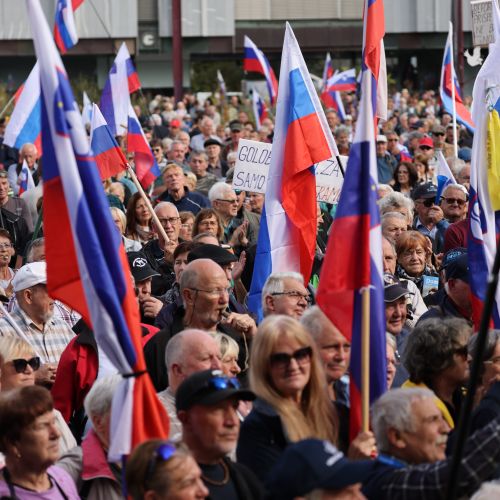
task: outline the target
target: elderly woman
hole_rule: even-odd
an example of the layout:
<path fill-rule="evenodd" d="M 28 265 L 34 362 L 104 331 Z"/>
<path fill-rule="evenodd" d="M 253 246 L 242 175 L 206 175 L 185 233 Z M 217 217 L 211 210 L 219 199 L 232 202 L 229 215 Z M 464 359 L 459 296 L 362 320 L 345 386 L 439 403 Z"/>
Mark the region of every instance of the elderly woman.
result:
<path fill-rule="evenodd" d="M 199 234 L 204 233 L 210 233 L 217 237 L 218 241 L 222 241 L 223 237 L 223 227 L 219 217 L 215 210 L 211 208 L 203 209 L 196 215 L 192 232 L 192 236 L 195 237 Z"/>
<path fill-rule="evenodd" d="M 142 251 L 142 246 L 140 242 L 129 238 L 124 235 L 125 231 L 126 223 L 126 217 L 122 210 L 116 207 L 110 207 L 111 214 L 114 222 L 119 232 L 122 237 L 123 244 L 126 252 L 137 251 Z"/>
<path fill-rule="evenodd" d="M 75 484 L 67 472 L 54 465 L 60 456 L 59 439 L 60 435 L 54 414 L 52 398 L 49 391 L 39 386 L 32 385 L 22 387 L 0 394 L 0 452 L 5 455 L 5 466 L 0 473 L 0 497 L 5 498 L 29 499 L 34 498 L 59 499 L 79 499 Z"/>
<path fill-rule="evenodd" d="M 201 477 L 201 470 L 187 447 L 183 444 L 157 440 L 150 440 L 139 445 L 133 452 L 127 461 L 126 470 L 126 479 L 127 491 L 133 500 L 157 499 L 174 500 L 193 500 L 204 499 L 209 493 Z"/>
<path fill-rule="evenodd" d="M 468 344 L 471 333 L 471 329 L 468 323 L 464 320 L 456 318 L 448 318 L 444 319 L 431 319 L 420 322 L 408 338 L 405 350 L 404 363 L 410 378 L 404 383 L 402 387 L 419 387 L 432 389 L 436 396 L 436 402 L 450 428 L 454 428 L 458 417 L 463 398 L 462 388 L 468 380 L 469 374 Z"/>
<path fill-rule="evenodd" d="M 436 290 L 424 288 L 425 281 L 425 277 L 437 277 L 438 274 L 431 263 L 431 259 L 432 253 L 430 240 L 420 232 L 416 231 L 408 231 L 400 234 L 396 242 L 397 263 L 396 274 L 399 278 L 405 279 L 414 282 L 421 293 L 423 297 Z"/>
<path fill-rule="evenodd" d="M 381 215 L 390 212 L 398 212 L 405 216 L 407 222 L 407 226 L 411 227 L 413 223 L 414 204 L 413 200 L 412 200 L 401 193 L 393 192 L 381 198 L 378 202 Z"/>
<path fill-rule="evenodd" d="M 230 377 L 235 377 L 242 371 L 238 364 L 239 347 L 236 341 L 229 336 L 223 333 L 216 333 L 214 337 L 220 350 L 222 370 L 224 374 Z"/>
<path fill-rule="evenodd" d="M 396 373 L 397 367 L 399 364 L 399 355 L 397 351 L 397 346 L 395 337 L 390 333 L 386 332 L 386 337 L 387 375 L 387 388 L 391 389 Z"/>
<path fill-rule="evenodd" d="M 35 352 L 30 344 L 20 338 L 14 337 L 0 337 L 0 390 L 4 392 L 22 387 L 33 386 L 35 383 L 35 377 L 41 366 L 40 358 L 36 356 Z M 54 413 L 60 436 L 60 450 L 61 454 L 75 447 L 77 443 L 64 419 L 62 415 L 58 410 L 54 409 Z"/>
<path fill-rule="evenodd" d="M 315 344 L 306 329 L 296 320 L 287 316 L 271 315 L 262 322 L 253 341 L 250 371 L 250 384 L 252 389 L 258 396 L 249 415 L 242 424 L 237 449 L 238 461 L 248 466 L 263 482 L 267 480 L 269 472 L 284 450 L 290 443 L 309 438 L 325 439 L 336 444 L 338 431 L 337 418 L 326 389 L 325 377 Z"/>
<path fill-rule="evenodd" d="M 194 213 L 187 211 L 182 211 L 178 213 L 181 220 L 181 226 L 179 234 L 179 239 L 186 241 L 192 241 L 192 234 L 195 218 Z"/>
<path fill-rule="evenodd" d="M 143 244 L 154 238 L 155 234 L 152 230 L 152 216 L 145 202 L 140 193 L 135 193 L 130 199 L 127 207 L 126 220 L 127 220 L 125 233 L 127 237 L 133 240 L 138 241 Z"/>

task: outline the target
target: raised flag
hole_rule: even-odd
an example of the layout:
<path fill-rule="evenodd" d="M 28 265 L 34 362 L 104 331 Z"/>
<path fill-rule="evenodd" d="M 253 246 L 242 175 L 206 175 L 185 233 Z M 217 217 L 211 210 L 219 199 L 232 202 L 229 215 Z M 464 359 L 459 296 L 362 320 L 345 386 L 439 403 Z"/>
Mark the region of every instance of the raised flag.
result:
<path fill-rule="evenodd" d="M 39 67 L 37 62 L 25 82 L 17 91 L 15 95 L 15 107 L 6 128 L 4 136 L 4 144 L 19 149 L 26 143 L 31 143 L 36 146 L 40 156 L 42 152 L 41 133 L 41 106 L 39 74 Z"/>
<path fill-rule="evenodd" d="M 372 87 L 371 85 L 373 111 L 375 124 L 377 117 L 385 120 L 387 117 L 387 76 L 384 45 L 383 40 L 385 33 L 385 22 L 384 5 L 383 0 L 365 0 L 364 8 L 363 41 L 362 70 L 368 69 L 372 76 Z"/>
<path fill-rule="evenodd" d="M 252 92 L 252 107 L 255 119 L 256 125 L 256 129 L 260 131 L 261 124 L 264 119 L 268 117 L 267 107 L 264 101 L 259 94 L 255 88 Z"/>
<path fill-rule="evenodd" d="M 350 152 L 335 219 L 331 227 L 316 298 L 318 305 L 331 321 L 351 344 L 350 373 L 350 434 L 353 439 L 361 429 L 361 359 L 362 291 L 368 288 L 370 297 L 370 402 L 376 400 L 386 389 L 386 343 L 384 297 L 384 283 L 382 273 L 382 245 L 380 219 L 377 203 L 377 186 L 378 182 L 371 95 L 372 74 L 364 70 L 362 78 L 362 92 L 357 125 L 354 139 Z"/>
<path fill-rule="evenodd" d="M 438 162 L 437 163 L 437 191 L 435 201 L 436 205 L 439 205 L 441 196 L 447 186 L 451 184 L 457 184 L 455 179 L 444 157 L 443 153 L 439 150 L 437 157 Z"/>
<path fill-rule="evenodd" d="M 243 65 L 244 71 L 255 72 L 259 73 L 265 77 L 269 94 L 271 104 L 275 104 L 278 90 L 278 83 L 274 72 L 268 60 L 264 54 L 252 41 L 249 37 L 245 35 L 244 40 L 244 63 Z"/>
<path fill-rule="evenodd" d="M 280 77 L 272 155 L 266 191 L 266 198 L 261 219 L 255 262 L 249 297 L 249 307 L 261 317 L 261 292 L 266 279 L 272 272 L 287 271 L 301 272 L 307 284 L 309 280 L 316 247 L 317 217 L 316 192 L 314 165 L 339 154 L 298 44 L 290 25 L 286 23 L 280 73 Z"/>
<path fill-rule="evenodd" d="M 331 59 L 331 56 L 329 52 L 327 52 L 325 59 L 324 67 L 323 71 L 322 80 L 322 86 L 321 90 L 325 90 L 326 88 L 328 79 L 332 77 L 334 73 L 334 72 Z"/>
<path fill-rule="evenodd" d="M 92 111 L 93 105 L 88 96 L 86 92 L 84 90 L 83 95 L 82 120 L 85 127 L 89 126 L 90 127 L 92 119 Z"/>
<path fill-rule="evenodd" d="M 474 123 L 471 115 L 468 109 L 464 106 L 461 95 L 461 90 L 459 84 L 453 65 L 453 56 L 452 52 L 453 48 L 452 42 L 453 38 L 453 32 L 451 22 L 445 48 L 441 72 L 440 85 L 440 95 L 443 106 L 446 112 L 456 117 L 456 121 L 463 125 L 472 132 L 474 132 Z M 453 100 L 453 93 L 454 95 L 454 103 Z"/>
<path fill-rule="evenodd" d="M 74 12 L 83 2 L 83 0 L 57 0 L 55 16 L 54 33 L 54 39 L 61 53 L 64 54 L 78 42 L 78 35 L 76 29 L 74 18 Z"/>
<path fill-rule="evenodd" d="M 333 108 L 337 113 L 341 121 L 345 121 L 346 115 L 342 100 L 340 90 L 332 90 L 325 88 L 321 93 L 320 97 L 322 101 L 326 108 Z"/>
<path fill-rule="evenodd" d="M 473 89 L 472 119 L 475 125 L 475 131 L 473 139 L 469 199 L 469 217 L 468 246 L 469 274 L 474 324 L 477 330 L 479 326 L 490 275 L 497 249 L 500 215 L 500 206 L 492 194 L 500 192 L 498 165 L 498 156 L 499 140 L 494 131 L 495 122 L 498 118 L 498 107 L 500 107 L 500 73 L 498 65 L 500 58 L 500 10 L 496 2 L 492 2 L 492 13 L 495 36 L 495 42 L 489 45 L 489 54 L 478 72 Z M 500 288 L 497 288 L 492 315 L 493 328 L 500 328 Z"/>
<path fill-rule="evenodd" d="M 221 70 L 217 70 L 217 81 L 219 86 L 219 90 L 221 94 L 226 94 L 226 85 L 221 72 L 219 71 Z"/>
<path fill-rule="evenodd" d="M 102 180 L 107 179 L 127 169 L 127 161 L 122 151 L 108 127 L 97 105 L 93 104 L 92 117 L 90 140 L 91 149 Z"/>
<path fill-rule="evenodd" d="M 127 146 L 127 152 L 134 152 L 134 162 L 136 175 L 141 184 L 144 188 L 148 188 L 151 184 L 160 174 L 160 170 L 149 144 L 145 136 L 136 114 L 131 104 L 129 104 L 128 117 Z"/>
<path fill-rule="evenodd" d="M 120 136 L 125 135 L 127 126 L 128 110 L 130 100 L 129 94 L 141 88 L 138 76 L 125 43 L 122 44 L 111 68 L 101 96 L 100 109 L 110 129 L 115 136 Z"/>
<path fill-rule="evenodd" d="M 18 177 L 19 190 L 18 191 L 18 196 L 21 196 L 21 194 L 35 187 L 35 184 L 32 176 L 31 171 L 27 164 L 26 160 L 23 160 L 22 167 Z"/>
<path fill-rule="evenodd" d="M 331 91 L 355 91 L 357 87 L 357 83 L 356 76 L 354 68 L 341 72 L 337 72 L 328 79 L 326 85 L 326 90 Z"/>
<path fill-rule="evenodd" d="M 115 462 L 145 439 L 164 438 L 168 435 L 168 417 L 157 397 L 145 366 L 142 348 L 138 306 L 130 278 L 130 270 L 120 235 L 116 231 L 80 115 L 63 65 L 38 0 L 26 0 L 28 15 L 40 69 L 42 104 L 42 137 L 44 145 L 44 224 L 47 270 L 47 287 L 52 298 L 59 299 L 80 313 L 88 325 L 92 327 L 99 348 L 124 377 L 114 395 L 111 414 L 109 459 Z"/>

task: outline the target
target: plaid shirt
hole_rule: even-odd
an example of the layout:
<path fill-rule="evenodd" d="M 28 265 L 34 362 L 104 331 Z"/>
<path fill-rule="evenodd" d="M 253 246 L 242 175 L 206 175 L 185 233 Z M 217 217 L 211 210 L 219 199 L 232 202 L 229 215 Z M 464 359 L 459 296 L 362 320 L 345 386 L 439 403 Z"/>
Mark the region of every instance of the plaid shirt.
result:
<path fill-rule="evenodd" d="M 40 330 L 20 307 L 16 302 L 10 314 L 12 319 L 22 332 L 24 332 L 30 343 L 40 357 L 43 363 L 58 363 L 61 356 L 68 343 L 72 340 L 75 334 L 65 322 L 54 317 L 45 324 L 43 330 Z M 0 320 L 0 337 L 17 336 L 19 335 L 9 321 L 4 316 Z"/>
<path fill-rule="evenodd" d="M 408 500 L 419 500 L 424 498 L 429 500 L 446 498 L 446 491 L 452 459 L 450 457 L 445 460 L 412 466 L 403 464 L 403 468 L 395 468 L 382 464 L 376 468 L 372 476 L 363 485 L 363 493 L 369 498 L 380 498 Z M 459 497 L 469 496 L 479 488 L 482 482 L 489 480 L 500 464 L 500 416 L 467 439 L 461 466 L 457 477 Z"/>

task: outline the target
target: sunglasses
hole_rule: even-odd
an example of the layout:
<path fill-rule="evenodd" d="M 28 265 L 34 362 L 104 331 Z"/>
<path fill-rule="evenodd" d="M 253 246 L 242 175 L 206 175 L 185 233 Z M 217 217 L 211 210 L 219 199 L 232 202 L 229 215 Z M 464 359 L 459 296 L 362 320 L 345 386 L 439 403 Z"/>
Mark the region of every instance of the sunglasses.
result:
<path fill-rule="evenodd" d="M 297 350 L 291 354 L 285 353 L 275 353 L 270 356 L 270 362 L 272 367 L 279 368 L 288 368 L 293 358 L 300 366 L 307 364 L 310 360 L 312 356 L 312 348 L 308 346 Z"/>
<path fill-rule="evenodd" d="M 427 208 L 429 208 L 435 205 L 435 200 L 434 198 L 430 198 L 422 201 L 422 204 Z"/>
<path fill-rule="evenodd" d="M 13 365 L 16 373 L 24 373 L 28 365 L 32 368 L 33 371 L 37 371 L 40 367 L 41 363 L 39 357 L 34 357 L 28 360 L 24 359 L 16 359 L 12 360 Z"/>
<path fill-rule="evenodd" d="M 443 200 L 447 202 L 449 204 L 457 203 L 460 206 L 464 206 L 466 202 L 466 200 L 453 198 L 448 198 L 442 197 L 441 200 Z"/>
<path fill-rule="evenodd" d="M 462 357 L 467 358 L 468 356 L 468 346 L 461 346 L 463 347 L 455 348 L 453 352 L 458 355 Z"/>
<path fill-rule="evenodd" d="M 148 466 L 146 470 L 146 474 L 144 478 L 144 486 L 145 490 L 149 489 L 146 486 L 152 478 L 154 474 L 158 462 L 165 462 L 169 460 L 174 456 L 177 449 L 175 445 L 169 442 L 166 442 L 158 447 L 154 452 L 151 458 L 148 463 Z"/>
<path fill-rule="evenodd" d="M 428 146 L 420 146 L 420 149 L 423 151 L 428 151 L 432 149 L 434 149 Z"/>

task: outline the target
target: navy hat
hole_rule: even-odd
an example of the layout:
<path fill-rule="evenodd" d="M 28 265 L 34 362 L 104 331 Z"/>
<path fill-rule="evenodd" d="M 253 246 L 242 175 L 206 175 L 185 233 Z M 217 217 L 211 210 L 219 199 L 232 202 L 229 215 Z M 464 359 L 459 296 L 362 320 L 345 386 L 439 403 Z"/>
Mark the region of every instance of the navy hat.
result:
<path fill-rule="evenodd" d="M 449 264 L 456 259 L 464 254 L 467 255 L 467 249 L 463 247 L 458 247 L 450 250 L 444 255 L 442 261 L 441 270 L 446 269 Z"/>
<path fill-rule="evenodd" d="M 466 253 L 459 256 L 447 264 L 445 271 L 446 280 L 453 279 L 459 279 L 469 284 L 469 272 L 468 257 Z"/>
<path fill-rule="evenodd" d="M 332 444 L 326 441 L 314 439 L 306 439 L 287 447 L 270 473 L 270 478 L 267 484 L 270 499 L 279 500 L 288 500 L 305 495 L 317 489 L 338 490 L 354 484 L 364 482 L 370 475 L 378 463 L 371 460 L 350 461 Z"/>
<path fill-rule="evenodd" d="M 472 149 L 468 147 L 463 147 L 458 150 L 458 158 L 466 162 L 471 162 L 471 159 Z"/>
<path fill-rule="evenodd" d="M 384 302 L 393 302 L 404 296 L 408 295 L 413 293 L 408 291 L 407 287 L 395 276 L 389 273 L 384 273 Z"/>
<path fill-rule="evenodd" d="M 131 271 L 135 281 L 140 282 L 145 280 L 154 276 L 161 276 L 150 265 L 147 259 L 145 254 L 142 252 L 128 252 L 127 255 Z"/>
<path fill-rule="evenodd" d="M 424 199 L 428 199 L 435 198 L 437 193 L 437 188 L 431 181 L 426 183 L 420 184 L 415 187 L 411 194 L 412 200 Z"/>
<path fill-rule="evenodd" d="M 213 145 L 222 146 L 221 142 L 218 140 L 214 138 L 209 138 L 204 142 L 204 146 L 205 148 L 211 145 Z"/>
<path fill-rule="evenodd" d="M 209 244 L 201 244 L 203 245 L 196 246 L 189 252 L 188 257 L 188 262 L 203 258 L 212 260 L 220 265 L 226 265 L 239 260 L 235 255 L 223 248 L 217 245 Z"/>
<path fill-rule="evenodd" d="M 232 398 L 248 401 L 253 401 L 256 396 L 252 391 L 244 389 L 240 389 L 240 384 L 236 378 L 230 378 L 225 375 L 219 370 L 204 370 L 193 374 L 184 380 L 177 389 L 176 396 L 176 407 L 177 411 L 190 409 L 194 405 L 210 406 L 225 400 Z"/>

